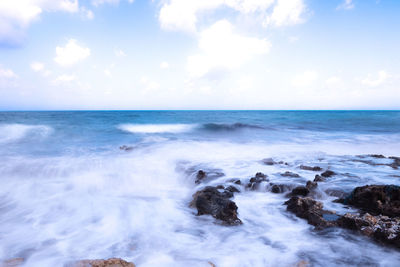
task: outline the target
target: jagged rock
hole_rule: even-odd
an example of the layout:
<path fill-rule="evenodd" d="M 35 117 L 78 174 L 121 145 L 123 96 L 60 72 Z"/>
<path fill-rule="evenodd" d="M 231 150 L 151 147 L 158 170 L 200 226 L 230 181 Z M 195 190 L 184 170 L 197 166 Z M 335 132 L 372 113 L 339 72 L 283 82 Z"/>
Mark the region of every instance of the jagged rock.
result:
<path fill-rule="evenodd" d="M 308 195 L 310 191 L 307 187 L 303 186 L 300 186 L 296 187 L 292 190 L 290 195 L 293 196 L 299 195 L 303 196 L 307 196 Z"/>
<path fill-rule="evenodd" d="M 301 175 L 288 171 L 287 171 L 284 173 L 279 174 L 284 177 L 288 177 L 299 178 L 300 176 Z"/>
<path fill-rule="evenodd" d="M 315 175 L 314 182 L 322 182 L 326 180 L 325 178 L 319 175 Z"/>
<path fill-rule="evenodd" d="M 72 266 L 77 267 L 135 267 L 135 264 L 123 260 L 118 258 L 111 258 L 107 260 L 98 259 L 94 260 L 82 260 L 77 262 Z"/>
<path fill-rule="evenodd" d="M 400 217 L 391 218 L 382 215 L 376 216 L 366 213 L 362 216 L 357 213 L 355 214 L 347 213 L 338 220 L 338 225 L 345 228 L 358 231 L 364 235 L 371 237 L 378 241 L 388 244 L 393 245 L 400 248 Z"/>
<path fill-rule="evenodd" d="M 359 208 L 374 215 L 380 215 L 378 214 L 386 215 L 391 217 L 395 217 L 400 216 L 400 187 L 393 185 L 367 185 L 360 187 L 356 187 L 349 196 L 344 199 L 343 202 L 344 204 L 348 204 Z"/>
<path fill-rule="evenodd" d="M 247 183 L 247 188 L 250 188 L 252 190 L 258 189 L 259 184 L 262 182 L 268 181 L 267 177 L 268 176 L 260 172 L 258 172 L 254 177 L 250 178 L 248 185 Z"/>
<path fill-rule="evenodd" d="M 323 210 L 323 204 L 309 197 L 302 197 L 294 196 L 284 203 L 287 207 L 287 210 L 295 214 L 296 216 L 307 220 L 309 224 L 316 226 L 318 228 L 330 227 L 336 225 L 336 221 L 339 217 L 334 212 Z"/>
<path fill-rule="evenodd" d="M 290 190 L 292 187 L 288 185 L 284 184 L 271 184 L 273 183 L 270 184 L 271 188 L 271 192 L 274 193 L 283 193 Z"/>
<path fill-rule="evenodd" d="M 317 188 L 318 184 L 315 182 L 311 181 L 307 181 L 306 186 L 307 189 L 311 191 L 312 190 L 316 188 Z"/>
<path fill-rule="evenodd" d="M 240 180 L 236 180 L 234 183 L 234 184 L 241 185 L 241 181 Z"/>
<path fill-rule="evenodd" d="M 367 156 L 371 157 L 376 158 L 387 158 L 383 155 L 379 154 L 370 154 Z"/>
<path fill-rule="evenodd" d="M 392 156 L 388 158 L 393 160 L 393 163 L 392 163 L 388 165 L 394 169 L 398 169 L 400 166 L 400 157 L 396 157 Z"/>
<path fill-rule="evenodd" d="M 336 175 L 336 173 L 330 170 L 328 170 L 324 172 L 320 175 L 323 177 L 328 178 L 334 175 Z"/>
<path fill-rule="evenodd" d="M 239 190 L 234 186 L 228 186 L 225 190 L 233 193 L 240 192 L 240 190 Z"/>
<path fill-rule="evenodd" d="M 314 171 L 322 171 L 322 168 L 318 166 L 311 167 L 311 166 L 300 165 L 299 168 L 303 170 Z"/>
<path fill-rule="evenodd" d="M 193 195 L 193 199 L 191 203 L 191 207 L 196 207 L 199 215 L 208 214 L 213 216 L 213 217 L 222 221 L 229 225 L 237 225 L 242 223 L 240 219 L 237 216 L 237 208 L 236 203 L 228 199 L 233 196 L 233 192 L 226 191 L 222 193 L 218 191 L 215 187 L 208 186 L 203 189 L 197 192 Z"/>

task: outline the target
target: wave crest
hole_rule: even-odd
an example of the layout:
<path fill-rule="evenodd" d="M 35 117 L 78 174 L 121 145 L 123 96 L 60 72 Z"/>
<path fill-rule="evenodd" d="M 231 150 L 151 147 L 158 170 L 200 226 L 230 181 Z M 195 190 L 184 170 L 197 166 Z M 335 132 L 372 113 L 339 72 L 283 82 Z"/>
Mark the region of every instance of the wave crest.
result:
<path fill-rule="evenodd" d="M 181 133 L 190 131 L 196 126 L 189 124 L 123 124 L 118 126 L 119 129 L 126 132 L 135 133 L 139 133 L 143 134 L 148 133 Z"/>
<path fill-rule="evenodd" d="M 232 131 L 242 129 L 264 129 L 263 127 L 256 125 L 240 123 L 227 124 L 211 123 L 206 123 L 208 124 L 204 124 L 202 128 L 206 130 L 215 131 Z"/>
<path fill-rule="evenodd" d="M 50 127 L 45 125 L 36 125 L 16 124 L 4 124 L 0 126 L 0 143 L 6 143 L 18 141 L 27 137 L 42 138 L 46 137 L 54 130 Z"/>

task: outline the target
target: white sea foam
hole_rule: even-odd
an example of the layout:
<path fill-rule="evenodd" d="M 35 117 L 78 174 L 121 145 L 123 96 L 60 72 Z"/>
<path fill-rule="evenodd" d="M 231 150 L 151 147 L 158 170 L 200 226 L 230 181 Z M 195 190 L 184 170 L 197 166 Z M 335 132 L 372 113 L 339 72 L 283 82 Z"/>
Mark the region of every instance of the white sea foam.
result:
<path fill-rule="evenodd" d="M 192 124 L 123 124 L 118 126 L 119 129 L 127 132 L 134 133 L 139 133 L 143 134 L 148 133 L 181 133 L 190 131 L 196 126 Z"/>
<path fill-rule="evenodd" d="M 52 132 L 52 128 L 48 126 L 42 125 L 36 125 L 16 124 L 2 124 L 0 127 L 0 143 L 16 142 L 27 137 L 42 138 L 48 136 Z"/>

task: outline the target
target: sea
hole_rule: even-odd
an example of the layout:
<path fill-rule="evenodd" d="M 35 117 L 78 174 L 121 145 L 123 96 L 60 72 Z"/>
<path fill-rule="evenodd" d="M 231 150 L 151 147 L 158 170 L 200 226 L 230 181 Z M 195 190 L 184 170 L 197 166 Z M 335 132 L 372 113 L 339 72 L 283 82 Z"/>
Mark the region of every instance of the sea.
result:
<path fill-rule="evenodd" d="M 116 257 L 132 262 L 139 266 L 219 266 L 325 266 L 400 266 L 400 251 L 377 243 L 355 232 L 337 228 L 317 230 L 305 221 L 288 212 L 283 204 L 288 198 L 285 193 L 275 194 L 270 191 L 270 183 L 301 185 L 314 178 L 317 172 L 300 169 L 299 165 L 318 166 L 338 173 L 318 185 L 318 200 L 324 204 L 324 208 L 342 214 L 355 210 L 332 201 L 338 198 L 328 192 L 350 193 L 355 187 L 370 184 L 389 184 L 400 185 L 400 170 L 389 166 L 389 156 L 400 156 L 400 111 L 394 111 L 30 111 L 0 112 L 0 262 L 14 258 L 23 258 L 23 266 L 45 267 L 64 266 L 83 259 L 104 259 Z M 240 191 L 232 199 L 238 207 L 238 216 L 244 224 L 228 227 L 209 215 L 197 216 L 197 210 L 189 206 L 194 193 L 208 185 L 235 185 Z M 231 183 L 235 179 L 247 180 L 262 171 L 270 179 L 254 191 Z M 197 170 L 219 174 L 203 183 L 195 183 Z M 274 159 L 288 164 L 265 165 L 262 159 Z M 298 178 L 281 176 L 286 170 L 300 174 Z M 372 153 L 386 158 L 370 157 Z"/>

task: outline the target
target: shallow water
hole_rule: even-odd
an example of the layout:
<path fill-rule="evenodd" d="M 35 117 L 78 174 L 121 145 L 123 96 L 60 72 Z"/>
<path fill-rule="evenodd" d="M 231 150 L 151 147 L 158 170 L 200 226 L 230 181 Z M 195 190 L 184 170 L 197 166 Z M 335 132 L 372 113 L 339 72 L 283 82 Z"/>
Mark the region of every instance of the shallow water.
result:
<path fill-rule="evenodd" d="M 278 112 L 202 111 L 167 112 L 1 112 L 0 118 L 0 261 L 15 257 L 25 257 L 25 266 L 61 266 L 77 259 L 120 257 L 141 266 L 210 266 L 208 261 L 218 266 L 293 266 L 301 260 L 307 261 L 313 266 L 400 266 L 400 251 L 381 246 L 364 237 L 342 229 L 315 230 L 305 221 L 285 211 L 285 195 L 268 192 L 268 183 L 263 184 L 257 191 L 243 191 L 234 197 L 243 226 L 226 227 L 209 216 L 196 216 L 196 211 L 188 206 L 192 194 L 204 186 L 195 184 L 193 171 L 215 169 L 226 175 L 208 181 L 209 185 L 228 184 L 232 178 L 247 179 L 260 171 L 268 175 L 271 182 L 300 185 L 314 178 L 316 172 L 298 169 L 301 164 L 331 169 L 340 174 L 318 185 L 318 200 L 323 202 L 325 207 L 341 214 L 350 211 L 343 206 L 332 202 L 336 198 L 323 193 L 330 188 L 349 192 L 356 186 L 368 184 L 400 184 L 400 171 L 385 165 L 373 165 L 366 162 L 390 164 L 390 159 L 363 158 L 356 155 L 375 154 L 400 156 L 400 112 Z M 266 166 L 260 160 L 271 157 L 289 164 Z M 290 171 L 300 174 L 300 178 L 282 177 L 280 173 Z M 118 148 L 123 145 L 131 146 L 133 150 L 123 151 Z"/>

